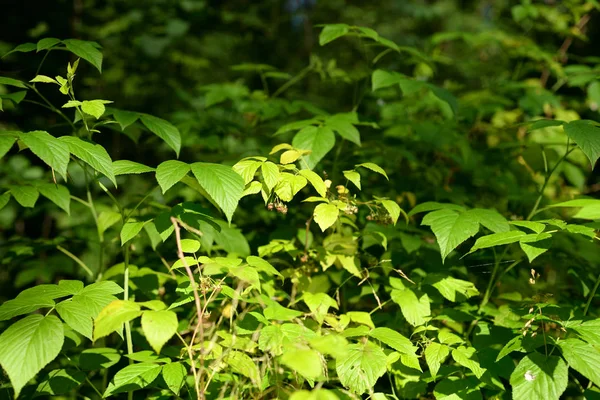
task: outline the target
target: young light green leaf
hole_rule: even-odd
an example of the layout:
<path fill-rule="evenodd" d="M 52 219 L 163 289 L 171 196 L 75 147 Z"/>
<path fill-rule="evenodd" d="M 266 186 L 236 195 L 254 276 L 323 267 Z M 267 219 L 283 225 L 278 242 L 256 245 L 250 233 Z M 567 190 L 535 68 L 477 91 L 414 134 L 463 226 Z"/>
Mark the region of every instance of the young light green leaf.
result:
<path fill-rule="evenodd" d="M 287 202 L 291 201 L 296 194 L 303 188 L 307 185 L 308 182 L 307 179 L 300 175 L 294 175 L 290 173 L 280 173 L 280 179 L 277 185 L 274 190 L 281 200 Z"/>
<path fill-rule="evenodd" d="M 403 316 L 411 325 L 416 326 L 422 325 L 427 322 L 431 314 L 429 297 L 425 293 L 419 298 L 415 292 L 409 289 L 400 290 L 394 289 L 391 293 L 392 300 L 400 306 Z"/>
<path fill-rule="evenodd" d="M 151 172 L 155 172 L 155 169 L 139 163 L 133 161 L 125 160 L 117 160 L 119 161 L 114 161 L 112 165 L 115 176 L 130 174 L 139 174 Z"/>
<path fill-rule="evenodd" d="M 233 170 L 243 177 L 246 185 L 252 181 L 258 169 L 262 166 L 263 162 L 254 159 L 248 158 L 250 159 L 245 159 L 240 161 L 233 166 Z"/>
<path fill-rule="evenodd" d="M 381 167 L 374 163 L 369 162 L 356 165 L 356 167 L 362 167 L 383 175 L 388 181 L 389 179 L 386 173 Z"/>
<path fill-rule="evenodd" d="M 165 343 L 177 332 L 178 322 L 177 316 L 174 312 L 166 310 L 162 310 L 160 311 L 144 311 L 142 315 L 141 322 L 142 329 L 146 338 L 156 353 L 159 354 Z"/>
<path fill-rule="evenodd" d="M 180 362 L 173 362 L 167 364 L 162 367 L 162 376 L 167 386 L 175 395 L 179 395 L 181 389 L 185 383 L 185 379 L 187 375 L 187 370 L 185 366 Z"/>
<path fill-rule="evenodd" d="M 341 383 L 352 392 L 356 394 L 362 394 L 372 389 L 379 378 L 385 374 L 387 357 L 381 348 L 370 342 L 348 345 L 347 350 L 343 357 L 336 358 L 336 370 Z"/>
<path fill-rule="evenodd" d="M 104 104 L 112 103 L 112 101 L 102 100 L 86 100 L 81 103 L 81 108 L 84 113 L 91 115 L 98 119 L 104 114 L 105 108 Z"/>
<path fill-rule="evenodd" d="M 529 400 L 533 399 L 558 400 L 567 387 L 568 381 L 568 366 L 559 356 L 547 356 L 534 352 L 522 358 L 510 377 L 510 383 L 513 388 L 513 400 Z"/>
<path fill-rule="evenodd" d="M 73 100 L 69 100 L 68 102 L 64 104 L 61 108 L 72 108 L 79 107 L 83 104 L 82 103 L 81 101 Z"/>
<path fill-rule="evenodd" d="M 291 149 L 293 150 L 287 150 L 283 152 L 280 156 L 280 164 L 291 164 L 295 162 L 302 156 L 302 152 L 297 150 Z"/>
<path fill-rule="evenodd" d="M 289 349 L 283 353 L 280 360 L 282 364 L 293 370 L 307 379 L 315 379 L 323 374 L 323 365 L 320 354 L 316 351 L 311 349 Z"/>
<path fill-rule="evenodd" d="M 448 254 L 463 242 L 476 234 L 479 230 L 479 223 L 476 217 L 466 212 L 461 213 L 448 209 L 441 209 L 429 213 L 422 219 L 422 225 L 426 225 L 430 226 L 436 237 L 440 248 L 443 263 Z"/>
<path fill-rule="evenodd" d="M 186 253 L 193 253 L 197 252 L 200 248 L 201 245 L 199 241 L 194 239 L 182 239 L 181 242 L 181 247 L 183 252 Z"/>
<path fill-rule="evenodd" d="M 39 196 L 39 192 L 35 187 L 27 185 L 19 186 L 15 185 L 10 187 L 10 192 L 15 199 L 21 206 L 26 207 L 33 208 Z"/>
<path fill-rule="evenodd" d="M 340 398 L 332 391 L 325 389 L 315 389 L 311 391 L 305 390 L 297 390 L 293 392 L 289 398 L 289 400 L 340 400 Z M 381 400 L 379 399 L 373 399 L 376 400 Z"/>
<path fill-rule="evenodd" d="M 67 168 L 69 161 L 69 145 L 43 131 L 31 131 L 33 132 L 23 133 L 20 136 L 20 140 L 38 157 L 62 176 L 66 181 L 67 172 Z"/>
<path fill-rule="evenodd" d="M 572 368 L 583 375 L 597 386 L 600 386 L 600 350 L 592 345 L 575 338 L 568 338 L 557 343 L 561 350 L 563 356 L 566 360 L 570 368 Z"/>
<path fill-rule="evenodd" d="M 410 340 L 402 335 L 396 331 L 392 329 L 384 327 L 379 327 L 372 330 L 369 335 L 387 345 L 397 351 L 404 354 L 415 354 L 418 348 L 412 344 Z"/>
<path fill-rule="evenodd" d="M 441 365 L 446 359 L 450 353 L 450 348 L 444 344 L 440 344 L 436 342 L 430 342 L 424 352 L 426 362 L 430 370 L 432 377 L 435 379 Z"/>
<path fill-rule="evenodd" d="M 323 231 L 332 226 L 336 222 L 339 215 L 339 208 L 333 204 L 321 203 L 316 206 L 313 213 L 314 219 L 321 229 Z"/>
<path fill-rule="evenodd" d="M 276 186 L 280 179 L 280 174 L 279 169 L 276 164 L 269 161 L 265 161 L 261 166 L 261 173 L 265 184 L 270 191 Z"/>
<path fill-rule="evenodd" d="M 402 211 L 398 204 L 392 200 L 387 200 L 383 199 L 385 200 L 380 200 L 380 202 L 384 207 L 389 214 L 394 224 L 395 225 Z"/>
<path fill-rule="evenodd" d="M 298 173 L 308 180 L 320 196 L 325 197 L 327 192 L 327 188 L 323 180 L 319 175 L 314 172 L 310 170 L 300 170 Z"/>
<path fill-rule="evenodd" d="M 303 161 L 305 161 L 300 164 L 307 167 L 312 170 L 335 145 L 335 135 L 331 129 L 325 126 L 321 127 L 309 126 L 299 131 L 293 138 L 292 144 L 296 149 L 307 150 L 311 151 L 311 153 L 302 157 Z"/>
<path fill-rule="evenodd" d="M 127 366 L 116 373 L 103 395 L 104 398 L 111 396 L 118 393 L 131 391 L 144 388 L 152 383 L 157 378 L 163 368 L 160 364 L 148 363 L 139 363 L 137 364 L 132 364 Z"/>
<path fill-rule="evenodd" d="M 135 221 L 129 221 L 125 223 L 120 233 L 120 235 L 122 246 L 139 234 L 139 233 L 143 228 L 150 220 L 146 220 L 148 221 L 143 221 L 139 222 Z"/>
<path fill-rule="evenodd" d="M 45 197 L 47 198 L 63 210 L 70 216 L 70 203 L 71 199 L 69 190 L 64 186 L 50 183 L 42 184 L 37 186 L 38 191 Z"/>
<path fill-rule="evenodd" d="M 360 179 L 361 179 L 360 175 L 357 171 L 353 170 L 349 170 L 347 171 L 343 171 L 343 173 L 344 177 L 354 184 L 359 190 L 361 190 L 361 186 Z"/>
<path fill-rule="evenodd" d="M 128 322 L 140 316 L 142 313 L 139 305 L 131 301 L 115 300 L 109 304 L 99 313 L 94 322 L 94 341 L 106 336 L 121 329 L 123 324 Z"/>
<path fill-rule="evenodd" d="M 163 193 L 164 193 L 181 180 L 190 170 L 190 166 L 183 162 L 175 160 L 168 160 L 158 165 L 156 172 L 156 178 L 160 186 Z"/>
<path fill-rule="evenodd" d="M 324 27 L 319 36 L 319 45 L 323 46 L 349 33 L 349 26 L 345 24 L 329 24 Z"/>
<path fill-rule="evenodd" d="M 64 332 L 62 323 L 57 316 L 51 315 L 45 317 L 39 314 L 34 314 L 26 317 L 9 326 L 0 336 L 0 364 L 6 372 L 15 391 L 14 398 L 18 397 L 23 387 L 39 372 L 49 363 L 57 357 L 62 347 L 64 340 Z"/>
<path fill-rule="evenodd" d="M 578 146 L 589 159 L 593 167 L 600 156 L 600 128 L 592 123 L 592 121 L 584 120 L 577 120 L 564 124 L 563 128 L 565 132 Z"/>
<path fill-rule="evenodd" d="M 169 122 L 163 119 L 147 114 L 139 114 L 142 122 L 149 130 L 163 140 L 170 147 L 175 151 L 177 156 L 179 155 L 181 144 L 181 138 L 179 130 Z"/>
<path fill-rule="evenodd" d="M 65 142 L 68 146 L 71 153 L 94 169 L 107 177 L 116 187 L 117 185 L 112 165 L 112 160 L 104 148 L 100 145 L 85 141 L 79 138 L 72 136 L 63 136 L 58 140 Z"/>
<path fill-rule="evenodd" d="M 29 81 L 31 83 L 51 83 L 58 84 L 58 82 L 54 79 L 50 77 L 43 75 L 38 75 Z"/>
<path fill-rule="evenodd" d="M 255 256 L 247 256 L 246 261 L 250 266 L 254 267 L 257 271 L 261 271 L 266 273 L 269 275 L 273 275 L 282 276 L 279 271 L 278 271 L 267 261 L 259 257 Z"/>
<path fill-rule="evenodd" d="M 93 42 L 86 41 L 75 39 L 69 39 L 65 40 L 62 40 L 68 50 L 79 57 L 89 62 L 101 72 L 102 72 L 102 53 L 98 50 L 97 45 Z"/>
<path fill-rule="evenodd" d="M 205 163 L 198 162 L 191 165 L 191 169 L 199 184 L 218 205 L 225 214 L 229 222 L 231 222 L 232 217 L 244 190 L 244 179 L 231 168 L 231 167 L 219 164 Z"/>

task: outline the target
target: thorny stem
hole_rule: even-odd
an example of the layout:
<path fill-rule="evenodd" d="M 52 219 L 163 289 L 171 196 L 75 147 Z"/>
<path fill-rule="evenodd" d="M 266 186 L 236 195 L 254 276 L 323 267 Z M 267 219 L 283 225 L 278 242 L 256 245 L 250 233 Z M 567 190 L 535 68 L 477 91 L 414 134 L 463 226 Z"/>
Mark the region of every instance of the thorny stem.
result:
<path fill-rule="evenodd" d="M 200 369 L 194 383 L 198 399 L 200 400 L 204 399 L 204 392 L 201 388 L 203 382 L 203 376 L 202 372 L 204 352 L 203 345 L 204 340 L 203 313 L 200 298 L 198 292 L 197 285 L 193 273 L 186 260 L 182 249 L 181 240 L 180 227 L 176 218 L 171 216 L 171 221 L 174 227 L 178 253 L 178 257 L 181 261 L 186 271 L 192 287 L 197 313 L 197 321 L 200 337 Z M 195 360 L 192 352 L 190 356 L 190 360 L 192 364 L 192 369 L 195 370 Z M 190 348 L 193 344 L 191 342 Z"/>

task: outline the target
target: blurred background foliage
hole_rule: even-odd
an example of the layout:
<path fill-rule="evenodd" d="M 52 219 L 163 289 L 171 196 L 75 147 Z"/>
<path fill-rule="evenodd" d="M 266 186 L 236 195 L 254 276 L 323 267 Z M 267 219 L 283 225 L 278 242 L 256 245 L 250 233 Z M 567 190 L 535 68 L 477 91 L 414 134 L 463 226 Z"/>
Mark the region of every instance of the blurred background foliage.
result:
<path fill-rule="evenodd" d="M 544 180 L 544 158 L 551 166 L 563 155 L 567 138 L 560 128 L 550 127 L 529 133 L 519 124 L 541 118 L 597 120 L 600 101 L 600 26 L 596 1 L 422 0 L 345 1 L 341 0 L 127 0 L 82 0 L 30 1 L 4 0 L 0 2 L 0 55 L 20 44 L 47 37 L 89 39 L 103 46 L 102 74 L 84 62 L 78 72 L 77 88 L 80 99 L 111 99 L 115 108 L 149 113 L 172 121 L 183 133 L 181 160 L 233 163 L 245 156 L 266 155 L 274 144 L 292 141 L 292 132 L 272 136 L 283 124 L 320 115 L 356 111 L 364 124 L 360 128 L 362 146 L 340 140 L 316 170 L 334 181 L 343 183 L 342 171 L 364 161 L 375 161 L 388 172 L 391 184 L 375 174 L 362 176 L 369 193 L 393 198 L 406 210 L 429 200 L 496 209 L 509 218 L 526 218 Z M 52 206 L 24 209 L 12 203 L 0 211 L 0 235 L 2 263 L 12 267 L 0 269 L 0 296 L 10 298 L 22 287 L 76 274 L 77 268 L 65 255 L 54 252 L 40 259 L 32 256 L 55 246 L 56 231 L 82 246 L 75 252 L 90 265 L 96 265 L 92 218 L 75 204 L 69 220 Z M 245 198 L 233 219 L 246 238 L 233 228 L 226 243 L 241 254 L 275 239 L 291 239 L 304 227 L 311 207 L 292 203 L 287 215 L 269 213 L 259 199 Z M 121 132 L 117 125 L 107 125 L 93 138 L 107 148 L 113 160 L 134 160 L 153 167 L 173 155 L 158 138 L 147 136 L 135 124 Z M 418 229 L 418 219 L 388 231 L 393 262 L 407 268 L 421 265 L 434 270 L 442 267 L 430 231 Z M 572 198 L 576 194 L 595 195 L 598 180 L 583 153 L 576 151 L 561 165 L 546 188 L 546 202 Z M 598 261 L 596 248 L 583 239 L 567 238 L 557 249 L 535 261 L 545 267 L 587 278 L 586 266 Z M 0 129 L 47 130 L 58 136 L 65 127 L 55 116 L 24 99 L 17 108 L 5 97 Z M 393 70 L 452 92 L 450 101 L 442 101 L 428 90 L 400 91 L 397 86 L 372 91 L 372 72 L 378 69 Z M 319 47 L 320 23 L 339 23 L 369 27 L 399 46 L 400 51 L 392 51 L 367 38 L 347 37 Z M 16 53 L 0 59 L 0 75 L 29 79 L 35 75 L 44 53 Z M 24 155 L 0 164 L 0 184 L 9 185 L 17 179 L 39 179 L 44 173 L 42 168 L 27 168 L 32 161 Z M 116 193 L 134 203 L 151 189 L 151 179 L 127 177 Z M 41 73 L 51 76 L 64 72 L 68 52 L 52 51 L 46 59 Z M 136 265 L 161 265 L 156 253 L 143 251 L 150 243 L 139 243 L 134 256 Z M 151 196 L 158 202 L 198 199 L 189 188 Z M 528 270 L 502 282 L 526 286 Z M 84 190 L 80 172 L 71 172 L 73 191 Z M 104 260 L 109 266 L 119 261 L 118 242 L 112 241 L 112 259 Z M 56 105 L 63 101 L 54 89 L 42 92 Z M 479 267 L 461 271 L 486 281 Z M 462 268 L 466 263 L 454 257 L 451 264 Z M 11 88 L 0 86 L 0 95 L 6 96 Z M 98 206 L 109 210 L 110 200 Z M 175 254 L 174 247 L 159 252 Z"/>

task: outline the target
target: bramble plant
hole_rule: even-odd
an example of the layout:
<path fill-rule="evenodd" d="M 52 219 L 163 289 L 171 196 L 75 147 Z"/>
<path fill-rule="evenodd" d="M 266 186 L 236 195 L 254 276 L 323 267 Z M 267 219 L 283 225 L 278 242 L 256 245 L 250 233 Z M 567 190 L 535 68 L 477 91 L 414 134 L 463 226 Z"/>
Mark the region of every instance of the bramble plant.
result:
<path fill-rule="evenodd" d="M 585 38 L 585 26 L 598 4 L 594 1 L 572 1 L 552 33 L 566 38 L 557 55 L 508 32 L 444 32 L 431 37 L 428 51 L 397 44 L 369 27 L 329 23 L 320 27 L 319 44 L 334 54 L 345 46 L 361 48 L 361 60 L 341 64 L 312 53 L 308 65 L 294 77 L 265 64 L 240 64 L 231 69 L 258 78 L 261 90 L 239 80 L 205 85 L 185 98 L 191 111 L 182 111 L 170 121 L 142 112 L 121 109 L 118 101 L 80 96 L 86 75 L 103 71 L 103 49 L 93 41 L 48 38 L 20 45 L 5 55 L 45 53 L 33 76 L 0 77 L 0 106 L 8 114 L 31 104 L 55 122 L 26 132 L 16 126 L 0 124 L 0 219 L 12 225 L 2 247 L 2 264 L 20 292 L 0 305 L 0 393 L 10 399 L 58 395 L 62 398 L 323 399 L 546 399 L 600 397 L 600 319 L 596 310 L 600 272 L 597 255 L 600 200 L 582 194 L 586 175 L 600 157 L 598 59 L 592 57 L 567 64 L 566 54 L 573 40 Z M 457 66 L 453 80 L 433 79 L 465 48 L 517 63 L 520 68 L 507 74 L 496 64 L 479 88 L 460 80 L 467 66 Z M 352 107 L 328 112 L 308 101 L 284 99 L 305 79 L 318 79 L 326 86 L 356 84 Z M 195 130 L 240 130 L 249 137 L 225 145 L 239 148 L 227 157 L 196 146 Z M 532 25 L 550 7 L 525 1 L 511 8 L 513 22 Z M 110 135 L 121 136 L 141 149 L 123 152 L 111 145 Z M 63 71 L 55 77 L 45 62 L 50 54 L 60 57 Z M 46 232 L 38 238 L 27 236 L 41 219 Z"/>

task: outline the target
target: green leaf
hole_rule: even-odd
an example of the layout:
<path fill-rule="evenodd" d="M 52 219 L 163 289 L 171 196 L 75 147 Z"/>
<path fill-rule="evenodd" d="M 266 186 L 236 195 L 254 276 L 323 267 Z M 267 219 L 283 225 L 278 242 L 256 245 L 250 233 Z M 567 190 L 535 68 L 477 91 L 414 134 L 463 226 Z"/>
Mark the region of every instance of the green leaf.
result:
<path fill-rule="evenodd" d="M 327 188 L 323 180 L 319 175 L 314 172 L 310 170 L 300 170 L 298 173 L 308 180 L 320 196 L 325 197 L 327 192 Z"/>
<path fill-rule="evenodd" d="M 291 164 L 295 162 L 302 156 L 302 152 L 297 150 L 287 150 L 283 152 L 280 156 L 280 164 Z"/>
<path fill-rule="evenodd" d="M 58 139 L 43 131 L 32 131 L 34 132 L 22 133 L 20 136 L 21 141 L 38 157 L 61 175 L 66 181 L 67 172 L 67 168 L 69 161 L 69 146 Z"/>
<path fill-rule="evenodd" d="M 593 320 L 586 321 L 578 325 L 571 327 L 571 329 L 577 333 L 580 337 L 589 343 L 595 346 L 600 347 L 600 319 L 595 319 Z"/>
<path fill-rule="evenodd" d="M 462 301 L 471 297 L 479 295 L 479 292 L 473 283 L 468 281 L 458 279 L 450 276 L 446 276 L 441 278 L 434 277 L 430 275 L 428 278 L 436 280 L 432 284 L 440 293 L 443 296 L 447 299 L 453 302 Z"/>
<path fill-rule="evenodd" d="M 362 394 L 372 389 L 379 378 L 385 374 L 387 357 L 381 348 L 369 342 L 362 344 L 355 344 L 347 346 L 347 350 L 345 355 L 336 359 L 336 370 L 339 378 L 342 385 L 354 393 L 358 394 Z"/>
<path fill-rule="evenodd" d="M 39 192 L 35 187 L 26 185 L 28 186 L 10 186 L 10 192 L 15 199 L 21 206 L 26 207 L 33 208 L 39 196 Z"/>
<path fill-rule="evenodd" d="M 83 350 L 79 356 L 79 365 L 82 370 L 102 370 L 107 369 L 118 363 L 121 358 L 120 352 L 116 349 L 110 348 L 92 348 Z"/>
<path fill-rule="evenodd" d="M 340 398 L 333 392 L 329 390 L 325 389 L 316 389 L 312 391 L 304 390 L 297 390 L 293 392 L 289 398 L 289 400 L 340 400 Z"/>
<path fill-rule="evenodd" d="M 127 366 L 116 373 L 103 395 L 104 398 L 111 396 L 118 393 L 127 392 L 142 389 L 149 385 L 157 378 L 163 368 L 160 364 L 148 363 L 139 363 Z"/>
<path fill-rule="evenodd" d="M 467 211 L 470 215 L 476 218 L 480 224 L 495 233 L 508 232 L 510 229 L 508 222 L 504 217 L 495 210 L 483 209 L 479 209 L 475 208 Z"/>
<path fill-rule="evenodd" d="M 419 298 L 415 292 L 409 289 L 400 290 L 394 289 L 391 293 L 392 300 L 400 306 L 404 318 L 413 326 L 419 326 L 428 321 L 431 314 L 429 298 L 425 293 Z"/>
<path fill-rule="evenodd" d="M 354 184 L 360 191 L 361 189 L 361 185 L 360 181 L 361 177 L 360 175 L 357 171 L 353 170 L 349 170 L 347 171 L 343 171 L 343 173 L 344 177 Z"/>
<path fill-rule="evenodd" d="M 361 167 L 365 168 L 382 175 L 388 180 L 389 180 L 389 178 L 386 173 L 381 167 L 376 164 L 371 162 L 366 162 L 368 163 L 362 163 L 355 166 L 357 167 Z"/>
<path fill-rule="evenodd" d="M 406 79 L 404 76 L 398 73 L 377 69 L 372 74 L 372 91 L 375 91 L 379 89 L 388 87 L 399 84 L 402 80 Z"/>
<path fill-rule="evenodd" d="M 275 192 L 279 197 L 283 201 L 287 202 L 291 201 L 296 194 L 303 188 L 307 185 L 308 182 L 307 179 L 300 175 L 295 175 L 288 173 L 281 173 L 279 182 L 275 188 Z"/>
<path fill-rule="evenodd" d="M 14 299 L 6 301 L 0 306 L 0 321 L 7 320 L 17 316 L 33 312 L 41 308 L 49 308 L 54 307 L 55 304 L 51 296 L 23 296 L 21 295 Z"/>
<path fill-rule="evenodd" d="M 240 161 L 233 166 L 233 170 L 243 177 L 246 185 L 252 181 L 258 169 L 262 166 L 263 162 L 252 158 L 248 158 Z"/>
<path fill-rule="evenodd" d="M 511 231 L 491 234 L 478 238 L 469 252 L 470 253 L 482 249 L 502 245 L 518 242 L 521 238 L 526 236 L 526 233 L 516 230 L 515 231 Z"/>
<path fill-rule="evenodd" d="M 27 87 L 24 82 L 21 81 L 16 79 L 5 77 L 0 77 L 0 85 L 4 85 L 22 88 L 27 88 Z"/>
<path fill-rule="evenodd" d="M 39 40 L 36 47 L 36 52 L 37 52 L 49 49 L 62 42 L 61 41 L 61 40 L 54 38 L 44 38 L 40 40 Z"/>
<path fill-rule="evenodd" d="M 150 220 L 139 222 L 133 221 L 129 221 L 123 225 L 120 235 L 122 246 L 139 234 L 143 228 Z"/>
<path fill-rule="evenodd" d="M 190 239 L 182 239 L 181 242 L 181 247 L 183 252 L 186 253 L 193 253 L 197 252 L 200 248 L 201 244 L 198 240 Z"/>
<path fill-rule="evenodd" d="M 283 354 L 280 360 L 282 364 L 293 370 L 308 379 L 315 379 L 323 374 L 323 365 L 320 354 L 316 351 L 311 349 L 288 349 Z"/>
<path fill-rule="evenodd" d="M 448 254 L 463 242 L 476 234 L 479 230 L 479 223 L 477 218 L 467 212 L 461 213 L 448 209 L 442 209 L 428 213 L 422 220 L 422 225 L 426 225 L 430 226 L 436 237 L 440 248 L 443 263 Z"/>
<path fill-rule="evenodd" d="M 94 327 L 94 341 L 106 336 L 116 331 L 121 330 L 123 324 L 128 322 L 136 318 L 142 314 L 139 305 L 131 301 L 118 300 L 114 300 L 103 309 L 98 315 L 95 320 Z"/>
<path fill-rule="evenodd" d="M 361 146 L 360 134 L 357 128 L 351 123 L 342 116 L 335 115 L 327 119 L 326 124 L 327 126 L 339 134 L 343 138 L 359 146 Z"/>
<path fill-rule="evenodd" d="M 162 190 L 163 194 L 182 179 L 190 170 L 190 166 L 183 162 L 175 160 L 168 160 L 158 165 L 156 172 L 156 178 Z"/>
<path fill-rule="evenodd" d="M 568 338 L 557 343 L 561 350 L 563 356 L 566 360 L 570 368 L 574 369 L 583 375 L 597 386 L 600 386 L 600 350 L 592 345 L 575 338 Z"/>
<path fill-rule="evenodd" d="M 304 339 L 311 335 L 309 330 L 303 326 L 291 323 L 285 323 L 280 325 L 276 324 L 268 325 L 260 330 L 259 345 L 259 349 L 265 352 L 269 352 L 276 356 L 280 355 L 289 348 L 295 348 L 296 345 Z"/>
<path fill-rule="evenodd" d="M 562 394 L 566 389 L 568 381 L 568 366 L 559 356 L 545 356 L 539 353 L 535 352 L 523 357 L 513 372 L 510 377 L 510 383 L 513 388 L 513 400 L 529 400 L 533 399 L 558 400 Z"/>
<path fill-rule="evenodd" d="M 110 108 L 110 113 L 111 111 L 114 118 L 120 125 L 122 130 L 124 130 L 129 126 L 136 122 L 140 118 L 140 114 L 136 112 L 121 110 Z"/>
<path fill-rule="evenodd" d="M 312 170 L 335 145 L 335 135 L 331 129 L 325 126 L 321 127 L 309 126 L 299 131 L 294 137 L 291 144 L 297 149 L 312 151 L 311 153 L 303 157 L 303 162 L 300 164 L 307 167 Z"/>
<path fill-rule="evenodd" d="M 10 51 L 4 54 L 2 57 L 3 58 L 12 53 L 17 52 L 30 52 L 36 50 L 37 46 L 35 43 L 25 43 L 17 46 L 17 47 Z"/>
<path fill-rule="evenodd" d="M 65 186 L 48 183 L 46 184 L 39 184 L 37 187 L 38 190 L 42 195 L 50 200 L 59 207 L 63 210 L 70 216 L 70 192 Z"/>
<path fill-rule="evenodd" d="M 0 159 L 5 156 L 8 151 L 10 150 L 14 143 L 17 139 L 17 135 L 12 135 L 8 134 L 8 135 L 0 133 Z"/>
<path fill-rule="evenodd" d="M 159 311 L 146 311 L 142 314 L 141 323 L 142 329 L 146 338 L 156 353 L 159 354 L 165 343 L 177 332 L 178 322 L 177 316 L 174 312 L 165 310 Z"/>
<path fill-rule="evenodd" d="M 562 126 L 565 132 L 578 146 L 589 159 L 593 167 L 600 155 L 600 128 L 592 124 L 592 121 L 584 120 L 576 120 L 568 123 Z"/>
<path fill-rule="evenodd" d="M 261 173 L 265 184 L 269 190 L 272 190 L 279 181 L 280 179 L 280 174 L 279 169 L 276 164 L 269 161 L 265 161 L 261 166 Z"/>
<path fill-rule="evenodd" d="M 540 119 L 535 121 L 527 123 L 527 129 L 529 132 L 549 127 L 553 127 L 562 125 L 566 122 L 559 120 Z"/>
<path fill-rule="evenodd" d="M 93 116 L 98 120 L 105 112 L 105 108 L 104 104 L 112 103 L 112 101 L 102 100 L 84 100 L 81 105 L 81 110 L 85 113 Z"/>
<path fill-rule="evenodd" d="M 379 327 L 372 330 L 368 335 L 382 342 L 397 351 L 404 354 L 415 354 L 417 350 L 417 347 L 413 345 L 411 341 L 396 331 L 392 329 L 384 327 Z"/>
<path fill-rule="evenodd" d="M 303 313 L 299 311 L 293 310 L 282 306 L 278 303 L 274 302 L 263 310 L 263 314 L 265 318 L 269 320 L 288 321 L 303 315 Z"/>
<path fill-rule="evenodd" d="M 74 296 L 72 300 L 81 302 L 84 306 L 83 308 L 87 309 L 92 317 L 95 318 L 103 308 L 116 299 L 115 295 L 123 292 L 123 290 L 117 283 L 110 281 L 102 281 L 87 286 L 80 292 Z"/>
<path fill-rule="evenodd" d="M 261 387 L 261 379 L 260 372 L 258 366 L 249 356 L 244 353 L 240 351 L 233 350 L 225 357 L 224 362 L 231 367 L 233 372 L 244 376 L 250 379 L 254 384 L 256 386 Z"/>
<path fill-rule="evenodd" d="M 62 347 L 64 340 L 63 326 L 59 318 L 53 315 L 45 317 L 39 314 L 35 314 L 26 317 L 11 325 L 0 336 L 0 364 L 6 372 L 14 389 L 16 398 L 27 383 L 50 362 L 57 357 Z"/>
<path fill-rule="evenodd" d="M 483 400 L 480 389 L 481 382 L 474 377 L 470 376 L 465 377 L 453 376 L 448 376 L 436 385 L 433 392 L 436 400 Z"/>
<path fill-rule="evenodd" d="M 88 142 L 76 137 L 70 136 L 63 136 L 59 139 L 67 144 L 71 153 L 94 169 L 108 178 L 116 187 L 117 185 L 112 165 L 112 161 L 105 149 L 101 145 Z"/>
<path fill-rule="evenodd" d="M 1 210 L 7 205 L 9 201 L 11 196 L 10 191 L 0 195 L 0 210 Z"/>
<path fill-rule="evenodd" d="M 418 213 L 443 209 L 446 209 L 458 211 L 463 211 L 466 209 L 459 205 L 448 203 L 428 202 L 420 204 L 413 208 L 407 215 L 411 216 Z"/>
<path fill-rule="evenodd" d="M 149 130 L 160 138 L 172 149 L 176 152 L 177 158 L 179 155 L 181 144 L 181 138 L 179 130 L 169 122 L 163 119 L 147 114 L 139 114 L 142 122 Z"/>
<path fill-rule="evenodd" d="M 539 233 L 543 232 L 546 226 L 546 225 L 540 222 L 530 221 L 511 221 L 509 222 L 512 226 L 513 225 L 526 228 L 531 230 L 535 232 L 535 233 Z"/>
<path fill-rule="evenodd" d="M 97 48 L 95 43 L 76 39 L 69 39 L 65 40 L 62 40 L 68 50 L 79 57 L 91 63 L 100 72 L 102 72 L 102 54 Z"/>
<path fill-rule="evenodd" d="M 38 75 L 29 81 L 31 83 L 49 83 L 58 84 L 58 82 L 54 79 L 50 77 L 43 75 Z"/>
<path fill-rule="evenodd" d="M 389 214 L 395 226 L 402 210 L 401 209 L 397 203 L 392 200 L 379 200 L 379 201 L 384 207 Z"/>
<path fill-rule="evenodd" d="M 341 37 L 345 35 L 349 32 L 349 26 L 345 24 L 329 24 L 324 27 L 319 36 L 319 44 L 322 46 Z"/>
<path fill-rule="evenodd" d="M 276 275 L 282 277 L 279 271 L 278 271 L 267 261 L 259 257 L 255 256 L 249 256 L 246 258 L 246 262 L 253 267 L 258 271 L 266 272 L 268 275 Z"/>
<path fill-rule="evenodd" d="M 442 363 L 444 362 L 450 353 L 450 348 L 444 344 L 440 344 L 436 342 L 430 342 L 424 352 L 426 362 L 430 370 L 432 377 L 435 379 Z"/>
<path fill-rule="evenodd" d="M 90 311 L 85 306 L 85 302 L 78 298 L 74 297 L 73 299 L 69 299 L 61 302 L 56 305 L 56 309 L 61 318 L 74 330 L 91 340 L 93 340 L 93 323 L 92 318 L 96 315 L 91 315 Z"/>
<path fill-rule="evenodd" d="M 547 251 L 551 247 L 552 243 L 551 239 L 552 235 L 549 233 L 542 233 L 536 234 L 527 235 L 521 238 L 520 239 L 520 245 L 521 249 L 525 252 L 528 257 L 530 263 L 536 258 L 540 255 Z"/>
<path fill-rule="evenodd" d="M 244 179 L 231 168 L 231 167 L 219 164 L 205 163 L 198 162 L 191 165 L 191 169 L 199 184 L 218 205 L 225 214 L 229 222 L 231 222 L 232 217 L 244 190 Z"/>
<path fill-rule="evenodd" d="M 336 205 L 325 203 L 321 203 L 316 206 L 313 213 L 314 219 L 321 229 L 323 231 L 330 227 L 336 222 L 339 215 L 339 209 Z"/>
<path fill-rule="evenodd" d="M 162 376 L 167 386 L 175 395 L 179 395 L 180 390 L 184 385 L 187 374 L 187 370 L 185 366 L 180 362 L 175 362 L 166 364 L 162 368 Z"/>
<path fill-rule="evenodd" d="M 322 324 L 327 313 L 330 307 L 338 309 L 337 303 L 335 300 L 325 293 L 315 293 L 305 292 L 302 297 L 302 299 L 308 307 L 311 312 L 317 321 Z"/>
<path fill-rule="evenodd" d="M 38 384 L 35 394 L 37 396 L 55 396 L 65 394 L 80 386 L 85 380 L 86 376 L 83 372 L 75 370 L 58 369 L 51 371 L 45 379 Z"/>
<path fill-rule="evenodd" d="M 72 108 L 79 107 L 83 104 L 82 103 L 81 101 L 73 100 L 69 100 L 68 102 L 64 104 L 61 108 Z"/>
<path fill-rule="evenodd" d="M 119 161 L 114 161 L 112 165 L 115 176 L 130 174 L 139 174 L 151 172 L 155 172 L 155 169 L 139 163 L 133 161 L 125 160 L 117 160 Z"/>
<path fill-rule="evenodd" d="M 455 361 L 460 365 L 465 367 L 472 371 L 479 380 L 482 376 L 486 371 L 486 369 L 482 368 L 477 357 L 475 348 L 471 347 L 460 346 L 452 351 L 452 356 Z"/>

